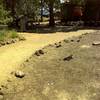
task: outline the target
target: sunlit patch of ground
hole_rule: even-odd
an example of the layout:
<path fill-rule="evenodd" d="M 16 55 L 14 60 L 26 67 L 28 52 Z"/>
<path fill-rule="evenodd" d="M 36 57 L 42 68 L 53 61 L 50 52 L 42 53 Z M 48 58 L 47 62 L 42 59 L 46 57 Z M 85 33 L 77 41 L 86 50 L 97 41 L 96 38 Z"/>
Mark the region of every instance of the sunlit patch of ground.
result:
<path fill-rule="evenodd" d="M 39 56 L 35 54 L 34 54 L 25 62 L 24 62 L 20 68 L 20 70 L 24 72 L 26 75 L 23 79 L 15 78 L 12 74 L 13 81 L 7 84 L 7 89 L 3 88 L 4 98 L 6 100 L 33 100 L 100 100 L 100 46 L 95 46 L 91 44 L 96 40 L 100 41 L 100 34 L 98 30 L 98 32 L 84 35 L 80 36 L 82 37 L 77 37 L 70 39 L 66 38 L 68 39 L 63 41 L 60 41 L 61 46 L 56 47 L 58 43 L 47 46 L 42 49 L 44 53 Z M 80 48 L 81 46 L 85 47 L 82 45 L 88 46 L 87 45 L 91 47 L 89 48 Z M 69 56 L 67 55 L 71 55 L 73 56 L 69 58 L 71 59 L 63 59 Z M 80 39 L 80 42 L 76 41 Z"/>
<path fill-rule="evenodd" d="M 45 46 L 49 44 L 56 43 L 54 42 L 60 41 L 64 39 L 70 38 L 74 36 L 78 36 L 80 35 L 88 32 L 88 33 L 96 31 L 94 30 L 78 30 L 80 31 L 70 32 L 61 32 L 53 33 L 53 34 L 51 33 L 45 34 L 25 33 L 21 33 L 26 39 L 26 41 L 20 42 L 6 46 L 2 47 L 0 47 L 0 83 L 7 78 L 9 77 L 11 76 L 9 76 L 12 71 L 18 68 L 23 61 L 26 61 L 24 60 L 31 56 L 34 51 Z"/>
<path fill-rule="evenodd" d="M 82 49 L 86 48 L 90 48 L 92 46 L 86 45 L 81 45 L 80 48 L 84 48 Z"/>

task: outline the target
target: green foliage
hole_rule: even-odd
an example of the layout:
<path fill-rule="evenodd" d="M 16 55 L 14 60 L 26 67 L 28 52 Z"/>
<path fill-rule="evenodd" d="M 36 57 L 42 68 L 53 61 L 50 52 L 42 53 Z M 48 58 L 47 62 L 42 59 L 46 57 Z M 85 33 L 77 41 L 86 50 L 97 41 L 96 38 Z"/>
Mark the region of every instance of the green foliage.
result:
<path fill-rule="evenodd" d="M 55 7 L 57 7 L 58 8 L 60 4 L 60 0 L 44 0 L 44 2 L 45 2 L 49 5 L 51 3 L 53 3 Z"/>
<path fill-rule="evenodd" d="M 16 12 L 17 16 L 24 15 L 26 15 L 30 17 L 31 15 L 33 17 L 37 15 L 39 11 L 39 0 L 18 0 L 16 3 Z"/>
<path fill-rule="evenodd" d="M 84 5 L 84 0 L 70 0 L 71 3 L 77 5 Z"/>
<path fill-rule="evenodd" d="M 0 33 L 0 41 L 4 41 L 7 40 L 11 38 L 17 38 L 18 36 L 17 32 L 14 30 L 1 30 Z"/>
<path fill-rule="evenodd" d="M 12 19 L 9 15 L 10 12 L 6 11 L 4 8 L 2 2 L 0 5 L 0 24 L 6 24 L 12 21 Z"/>

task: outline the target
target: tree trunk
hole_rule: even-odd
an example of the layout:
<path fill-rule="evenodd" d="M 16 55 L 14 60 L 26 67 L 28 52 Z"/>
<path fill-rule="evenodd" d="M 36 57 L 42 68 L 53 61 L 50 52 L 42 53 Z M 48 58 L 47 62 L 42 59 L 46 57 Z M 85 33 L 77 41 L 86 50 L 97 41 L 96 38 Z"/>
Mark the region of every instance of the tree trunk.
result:
<path fill-rule="evenodd" d="M 50 1 L 49 6 L 49 11 L 50 15 L 49 24 L 50 26 L 54 26 L 55 25 L 54 16 L 53 8 L 54 6 L 54 2 L 52 1 Z"/>
<path fill-rule="evenodd" d="M 15 12 L 16 0 L 8 0 L 4 1 L 6 2 L 6 9 L 10 10 L 11 11 L 11 15 L 14 16 L 15 14 Z"/>
<path fill-rule="evenodd" d="M 41 22 L 43 22 L 43 0 L 41 0 Z"/>
<path fill-rule="evenodd" d="M 22 32 L 26 32 L 26 24 L 28 19 L 27 16 L 23 16 L 20 20 L 20 31 Z"/>

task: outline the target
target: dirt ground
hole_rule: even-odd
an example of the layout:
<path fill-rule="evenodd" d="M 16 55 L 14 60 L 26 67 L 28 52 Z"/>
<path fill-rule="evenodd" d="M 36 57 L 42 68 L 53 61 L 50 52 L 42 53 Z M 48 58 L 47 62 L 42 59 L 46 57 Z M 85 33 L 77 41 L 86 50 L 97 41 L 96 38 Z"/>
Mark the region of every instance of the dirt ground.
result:
<path fill-rule="evenodd" d="M 2 94 L 2 96 L 1 100 L 100 100 L 100 46 L 94 46 L 91 44 L 95 41 L 100 41 L 100 31 L 89 34 L 84 34 L 78 37 L 70 39 L 66 38 L 65 40 L 61 40 L 61 42 L 51 45 L 46 46 L 42 49 L 44 53 L 39 56 L 35 54 L 34 54 L 27 60 L 22 65 L 19 70 L 23 71 L 25 73 L 25 77 L 20 79 L 21 78 L 16 78 L 12 73 L 12 76 L 11 76 L 13 80 L 8 80 L 8 83 L 4 84 L 1 89 L 0 94 Z"/>
<path fill-rule="evenodd" d="M 6 46 L 0 47 L 0 83 L 2 86 L 3 82 L 5 83 L 8 78 L 10 78 L 11 75 L 9 74 L 13 71 L 20 67 L 21 64 L 28 58 L 38 49 L 43 47 L 51 43 L 51 44 L 64 39 L 67 38 L 75 36 L 78 36 L 82 34 L 88 32 L 92 32 L 96 30 L 78 30 L 80 31 L 69 32 L 65 32 L 49 33 L 44 34 L 40 33 L 42 34 L 34 33 L 21 33 L 26 39 L 26 41 L 21 42 L 17 42 L 17 43 Z"/>

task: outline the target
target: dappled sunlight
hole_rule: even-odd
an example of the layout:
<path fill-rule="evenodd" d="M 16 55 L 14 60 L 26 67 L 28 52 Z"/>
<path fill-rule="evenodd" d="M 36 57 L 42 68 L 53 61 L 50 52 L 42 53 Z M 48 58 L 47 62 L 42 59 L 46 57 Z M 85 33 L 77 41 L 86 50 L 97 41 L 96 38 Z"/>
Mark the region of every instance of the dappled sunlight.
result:
<path fill-rule="evenodd" d="M 71 95 L 65 91 L 64 90 L 62 91 L 58 91 L 57 96 L 57 100 L 71 100 Z"/>
<path fill-rule="evenodd" d="M 89 100 L 89 98 L 88 94 L 84 93 L 85 94 L 79 95 L 77 100 Z"/>
<path fill-rule="evenodd" d="M 87 49 L 92 47 L 89 45 L 82 45 L 79 47 L 85 49 L 86 48 Z"/>

